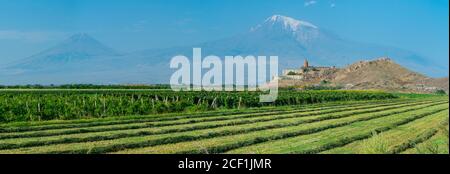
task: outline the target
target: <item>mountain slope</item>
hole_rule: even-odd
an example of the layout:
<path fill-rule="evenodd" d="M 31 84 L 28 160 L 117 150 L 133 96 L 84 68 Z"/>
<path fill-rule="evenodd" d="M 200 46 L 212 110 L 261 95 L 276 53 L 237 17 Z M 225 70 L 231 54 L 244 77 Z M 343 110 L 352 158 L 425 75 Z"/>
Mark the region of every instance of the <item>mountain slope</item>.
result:
<path fill-rule="evenodd" d="M 103 84 L 108 83 L 168 83 L 171 75 L 174 70 L 169 68 L 170 59 L 177 55 L 185 55 L 192 58 L 192 48 L 197 47 L 202 48 L 203 57 L 208 55 L 227 56 L 245 55 L 266 56 L 279 56 L 279 70 L 286 68 L 295 68 L 302 65 L 304 58 L 308 58 L 311 64 L 315 65 L 343 67 L 357 61 L 378 57 L 389 56 L 401 65 L 427 75 L 438 76 L 448 75 L 448 67 L 437 65 L 412 52 L 390 47 L 359 43 L 348 41 L 311 23 L 279 15 L 275 15 L 265 19 L 262 23 L 239 35 L 218 40 L 180 47 L 172 48 L 146 50 L 125 54 L 121 54 L 99 42 L 86 34 L 78 34 L 71 37 L 59 45 L 27 58 L 16 64 L 0 69 L 0 83 L 7 84 L 31 84 L 40 83 L 44 84 L 85 83 Z"/>
<path fill-rule="evenodd" d="M 107 57 L 118 56 L 119 54 L 118 52 L 106 46 L 98 41 L 87 34 L 81 33 L 83 34 L 76 34 L 59 44 L 51 48 L 34 55 L 22 60 L 14 65 L 9 67 L 9 69 L 13 69 L 33 72 L 42 70 L 44 71 L 52 69 L 59 69 L 67 66 L 71 66 L 75 64 L 83 61 L 95 59 L 99 57 Z"/>
<path fill-rule="evenodd" d="M 360 43 L 346 40 L 309 22 L 297 20 L 289 17 L 279 15 L 275 15 L 266 19 L 263 23 L 251 28 L 248 32 L 232 37 L 183 47 L 179 47 L 171 49 L 144 51 L 139 54 L 141 62 L 151 61 L 156 62 L 169 62 L 171 57 L 181 54 L 191 56 L 193 47 L 201 47 L 204 55 L 217 55 L 221 57 L 239 55 L 263 55 L 267 56 L 274 55 L 279 56 L 280 69 L 289 68 L 294 68 L 300 66 L 306 57 L 313 64 L 327 66 L 338 66 L 343 67 L 357 61 L 387 56 L 392 58 L 401 65 L 430 76 L 439 76 L 448 75 L 447 69 L 446 65 L 440 65 L 429 61 L 419 55 L 409 51 L 380 45 Z"/>
<path fill-rule="evenodd" d="M 448 78 L 436 79 L 430 78 L 418 73 L 409 70 L 396 63 L 392 60 L 388 58 L 380 58 L 372 61 L 361 61 L 348 66 L 336 72 L 333 82 L 337 84 L 345 86 L 352 89 L 382 89 L 399 91 L 422 92 L 433 92 L 439 89 L 442 89 L 448 91 Z"/>
<path fill-rule="evenodd" d="M 420 80 L 426 78 L 423 75 L 409 71 L 408 69 L 404 68 L 388 58 L 382 58 L 372 61 L 361 61 L 353 64 L 345 68 L 338 72 L 338 75 L 335 80 L 338 82 L 346 83 L 357 82 L 355 83 L 373 82 L 390 81 L 394 81 L 402 85 L 412 81 Z"/>

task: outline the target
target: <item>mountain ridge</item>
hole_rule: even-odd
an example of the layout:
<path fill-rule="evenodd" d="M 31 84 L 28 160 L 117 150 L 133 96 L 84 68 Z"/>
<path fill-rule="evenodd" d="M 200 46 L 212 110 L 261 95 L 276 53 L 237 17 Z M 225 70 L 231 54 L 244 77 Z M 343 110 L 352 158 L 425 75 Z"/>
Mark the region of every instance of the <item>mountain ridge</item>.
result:
<path fill-rule="evenodd" d="M 52 65 L 56 68 L 72 63 L 76 63 L 90 59 L 94 59 L 98 57 L 119 56 L 120 53 L 109 47 L 85 33 L 78 33 L 71 36 L 65 40 L 54 46 L 17 62 L 9 67 L 11 69 L 16 69 L 23 72 L 32 71 L 30 72 L 37 71 L 48 69 L 52 69 Z"/>
<path fill-rule="evenodd" d="M 435 92 L 438 90 L 443 90 L 449 93 L 449 86 L 448 81 L 443 81 L 439 79 L 431 78 L 403 67 L 391 59 L 385 57 L 369 61 L 360 61 L 346 67 L 337 72 L 336 76 L 333 81 L 336 84 L 351 86 L 350 89 L 381 89 L 393 91 L 412 92 L 421 92 L 430 93 Z"/>
<path fill-rule="evenodd" d="M 448 73 L 447 69 L 431 63 L 414 53 L 390 47 L 371 45 L 348 41 L 318 27 L 311 23 L 280 15 L 273 15 L 249 31 L 235 36 L 191 45 L 172 48 L 145 50 L 124 54 L 118 52 L 108 47 L 86 34 L 76 34 L 59 45 L 24 59 L 25 63 L 21 63 L 1 69 L 2 75 L 11 75 L 0 78 L 0 83 L 11 82 L 22 84 L 44 83 L 48 84 L 53 83 L 57 84 L 72 83 L 93 83 L 97 84 L 112 83 L 168 83 L 171 74 L 174 70 L 169 68 L 170 58 L 177 55 L 192 56 L 192 48 L 201 47 L 203 56 L 210 55 L 224 56 L 247 55 L 263 55 L 270 56 L 275 55 L 279 56 L 279 69 L 288 68 L 301 65 L 304 58 L 308 58 L 312 64 L 343 67 L 356 61 L 389 55 L 402 65 L 424 74 L 431 73 L 437 74 Z M 158 74 L 158 76 L 151 75 Z"/>
<path fill-rule="evenodd" d="M 371 89 L 401 92 L 432 93 L 439 90 L 443 90 L 448 93 L 449 91 L 449 84 L 448 77 L 442 78 L 431 78 L 419 73 L 410 70 L 398 64 L 393 60 L 387 57 L 382 57 L 372 60 L 367 60 L 359 61 L 342 68 L 327 68 L 324 70 L 314 70 L 317 68 L 313 66 L 308 68 L 310 72 L 304 72 L 298 75 L 289 75 L 281 76 L 280 83 L 282 87 L 286 87 L 295 86 L 299 87 L 318 86 L 326 86 L 339 87 L 347 89 Z"/>

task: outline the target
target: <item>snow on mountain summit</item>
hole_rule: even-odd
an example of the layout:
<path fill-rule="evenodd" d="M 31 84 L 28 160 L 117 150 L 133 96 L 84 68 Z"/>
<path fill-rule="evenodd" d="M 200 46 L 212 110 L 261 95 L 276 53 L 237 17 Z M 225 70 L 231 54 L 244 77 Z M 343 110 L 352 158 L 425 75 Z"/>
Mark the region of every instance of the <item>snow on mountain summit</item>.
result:
<path fill-rule="evenodd" d="M 276 23 L 282 23 L 285 28 L 288 28 L 294 31 L 296 31 L 300 29 L 302 27 L 308 27 L 316 29 L 318 29 L 318 27 L 308 22 L 304 21 L 297 20 L 293 18 L 285 16 L 279 15 L 274 15 L 270 17 L 264 22 L 273 24 Z"/>
<path fill-rule="evenodd" d="M 227 38 L 202 43 L 171 48 L 146 50 L 129 53 L 119 53 L 87 34 L 76 34 L 53 47 L 31 56 L 19 62 L 0 69 L 0 83 L 25 84 L 34 84 L 38 83 L 51 84 L 84 83 L 104 84 L 113 83 L 167 83 L 173 71 L 169 66 L 171 58 L 175 55 L 192 55 L 192 48 L 201 47 L 204 55 L 216 55 L 220 57 L 239 55 L 273 55 L 279 57 L 279 69 L 291 68 L 302 65 L 306 57 L 312 65 L 323 66 L 333 66 L 342 67 L 365 58 L 388 56 L 392 58 L 401 65 L 426 74 L 431 72 L 442 73 L 447 73 L 446 69 L 434 64 L 429 63 L 422 57 L 410 51 L 384 46 L 349 41 L 323 28 L 319 28 L 311 23 L 280 15 L 274 15 L 262 20 L 258 26 L 250 31 Z"/>
<path fill-rule="evenodd" d="M 279 15 L 273 15 L 265 20 L 264 23 L 257 26 L 251 29 L 251 31 L 254 31 L 264 27 L 265 26 L 271 27 L 276 26 L 281 26 L 283 29 L 294 32 L 300 31 L 302 28 L 317 29 L 318 29 L 318 27 L 308 22 L 295 19 L 290 17 Z"/>
<path fill-rule="evenodd" d="M 294 39 L 304 47 L 308 47 L 315 40 L 317 40 L 322 37 L 326 37 L 321 32 L 318 27 L 308 22 L 298 20 L 290 17 L 279 15 L 273 15 L 265 20 L 262 24 L 258 25 L 249 31 L 256 34 L 254 35 L 259 35 L 268 38 L 280 38 L 288 36 Z"/>

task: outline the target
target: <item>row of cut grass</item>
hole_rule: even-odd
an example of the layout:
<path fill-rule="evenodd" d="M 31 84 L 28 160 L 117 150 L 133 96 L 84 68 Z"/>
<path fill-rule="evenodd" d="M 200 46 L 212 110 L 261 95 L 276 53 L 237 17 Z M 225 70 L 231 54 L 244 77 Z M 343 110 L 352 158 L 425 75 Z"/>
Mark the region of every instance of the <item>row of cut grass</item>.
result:
<path fill-rule="evenodd" d="M 369 109 L 360 109 L 356 111 L 336 112 L 332 112 L 332 114 L 324 115 L 309 114 L 307 113 L 295 115 L 283 115 L 247 118 L 245 119 L 221 121 L 191 124 L 179 126 L 169 126 L 161 129 L 155 128 L 142 129 L 129 131 L 130 130 L 120 131 L 115 131 L 95 133 L 78 134 L 70 136 L 59 136 L 32 138 L 20 138 L 4 140 L 0 141 L 0 149 L 10 149 L 24 147 L 28 147 L 44 145 L 68 143 L 86 142 L 115 139 L 129 137 L 150 135 L 165 134 L 170 133 L 191 131 L 205 129 L 217 128 L 219 127 L 249 124 L 260 122 L 266 122 L 278 120 L 284 120 L 289 119 L 288 122 L 303 123 L 308 123 L 320 121 L 328 119 L 337 119 L 346 117 L 357 114 L 376 112 L 381 111 L 417 105 L 422 103 L 407 103 L 391 106 L 377 107 Z"/>
<path fill-rule="evenodd" d="M 56 135 L 72 134 L 85 133 L 96 132 L 111 131 L 120 130 L 137 129 L 153 127 L 172 126 L 167 124 L 168 121 L 171 124 L 181 124 L 177 122 L 181 122 L 185 124 L 190 124 L 196 122 L 209 121 L 224 120 L 228 120 L 242 118 L 246 118 L 264 116 L 268 116 L 276 114 L 291 114 L 299 112 L 308 112 L 331 109 L 332 110 L 338 108 L 344 108 L 344 106 L 339 106 L 335 107 L 328 107 L 312 109 L 298 110 L 284 111 L 264 112 L 260 113 L 240 114 L 233 115 L 227 116 L 220 116 L 208 117 L 208 116 L 197 118 L 186 118 L 174 119 L 166 120 L 166 124 L 159 124 L 165 121 L 141 120 L 137 122 L 134 121 L 130 123 L 128 122 L 123 122 L 119 124 L 100 124 L 92 123 L 88 128 L 88 125 L 83 125 L 79 127 L 73 127 L 73 125 L 60 127 L 52 127 L 55 129 L 39 128 L 36 130 L 31 130 L 23 132 L 16 132 L 0 133 L 0 139 L 18 138 L 29 137 L 51 136 Z M 154 122 L 157 122 L 155 126 Z"/>
<path fill-rule="evenodd" d="M 390 99 L 392 100 L 358 101 L 350 101 L 334 102 L 292 106 L 264 107 L 257 108 L 235 109 L 229 109 L 225 110 L 191 113 L 175 113 L 138 116 L 125 116 L 115 117 L 97 118 L 73 120 L 54 120 L 38 122 L 23 122 L 0 124 L 0 133 L 5 132 L 14 132 L 27 131 L 39 129 L 41 130 L 56 129 L 61 127 L 66 128 L 75 127 L 79 128 L 84 127 L 107 125 L 120 124 L 132 123 L 146 121 L 160 121 L 180 119 L 185 118 L 208 117 L 242 114 L 254 114 L 271 111 L 273 112 L 280 111 L 292 111 L 306 109 L 310 109 L 328 107 L 338 107 L 342 105 L 359 105 L 380 103 L 393 102 L 400 102 L 411 101 L 413 100 L 399 99 Z M 428 100 L 434 100 L 433 98 Z M 64 126 L 58 126 L 60 125 L 66 125 Z"/>
<path fill-rule="evenodd" d="M 117 125 L 97 126 L 85 128 L 71 128 L 65 129 L 45 130 L 31 131 L 15 133 L 6 133 L 0 134 L 0 140 L 5 139 L 17 138 L 36 137 L 63 135 L 86 133 L 100 132 L 111 131 L 123 130 L 152 128 L 157 127 L 172 126 L 216 121 L 220 121 L 240 119 L 263 117 L 272 117 L 272 115 L 285 116 L 285 118 L 290 118 L 294 117 L 307 116 L 318 115 L 323 114 L 340 112 L 359 109 L 374 108 L 378 107 L 391 105 L 396 103 L 368 105 L 361 106 L 359 105 L 355 107 L 353 105 L 349 106 L 343 106 L 336 108 L 315 109 L 301 112 L 303 113 L 289 112 L 273 112 L 263 113 L 255 115 L 254 114 L 244 115 L 237 115 L 214 117 L 176 120 L 156 123 L 145 123 L 125 124 Z M 417 103 L 416 101 L 411 103 Z"/>
<path fill-rule="evenodd" d="M 441 126 L 436 134 L 426 141 L 415 144 L 415 146 L 405 150 L 405 151 L 401 152 L 401 154 L 449 154 L 449 132 L 448 117 L 446 121 L 447 125 L 443 126 Z"/>
<path fill-rule="evenodd" d="M 257 123 L 246 125 L 242 125 L 227 127 L 223 127 L 211 129 L 193 131 L 169 134 L 133 137 L 110 140 L 81 143 L 60 144 L 36 147 L 24 148 L 0 151 L 0 153 L 99 153 L 112 152 L 129 148 L 136 148 L 150 146 L 187 141 L 197 140 L 222 136 L 233 135 L 269 129 L 281 128 L 288 129 L 299 125 L 294 125 L 288 120 L 283 120 L 281 121 L 277 121 Z M 400 112 L 406 112 L 404 108 L 391 111 L 383 111 L 378 115 L 372 117 L 382 117 L 390 114 L 394 114 Z M 422 104 L 424 105 L 409 108 L 406 110 L 411 111 L 417 109 L 428 107 L 434 104 Z M 334 125 L 325 127 L 329 129 L 334 126 L 344 126 L 342 125 Z M 352 117 L 354 119 L 358 119 L 355 121 L 364 121 L 357 117 L 356 118 Z M 315 129 L 312 131 L 319 131 L 321 130 Z M 324 125 L 330 121 L 325 121 Z"/>
<path fill-rule="evenodd" d="M 322 153 L 333 154 L 348 154 L 352 153 L 361 154 L 376 154 L 393 153 L 397 153 L 404 150 L 410 146 L 417 143 L 417 141 L 435 134 L 439 126 L 448 116 L 448 110 L 437 114 L 433 117 L 428 117 L 417 120 L 408 124 L 403 125 L 389 131 L 384 132 L 380 134 L 377 134 L 372 137 L 368 139 L 354 142 L 339 148 L 337 148 L 322 152 Z"/>
<path fill-rule="evenodd" d="M 350 137 L 345 137 L 344 139 L 330 143 L 324 145 L 310 150 L 304 151 L 299 152 L 301 153 L 317 153 L 331 149 L 341 147 L 351 143 L 355 141 L 357 141 L 369 138 L 376 134 L 391 130 L 392 129 L 398 126 L 404 125 L 416 120 L 419 119 L 426 117 L 430 115 L 440 114 L 446 111 L 448 116 L 448 107 L 445 109 L 439 110 L 435 112 L 427 113 L 429 114 L 423 114 L 415 115 L 411 118 L 406 119 L 402 121 L 398 122 L 382 127 L 376 129 L 371 132 L 367 132 L 363 133 Z M 394 154 L 396 149 L 399 149 L 399 146 L 395 147 L 394 148 Z M 429 135 L 429 132 L 424 133 Z M 400 148 L 402 148 L 401 145 Z"/>
<path fill-rule="evenodd" d="M 318 153 L 327 150 L 343 146 L 352 142 L 368 138 L 372 135 L 373 132 L 382 132 L 427 116 L 438 114 L 443 111 L 448 109 L 447 105 L 439 105 L 441 106 L 431 107 L 412 113 L 405 113 L 399 114 L 389 117 L 377 119 L 366 122 L 355 123 L 347 126 L 328 130 L 313 134 L 274 141 L 240 148 L 229 151 L 228 153 L 306 153 Z"/>
<path fill-rule="evenodd" d="M 289 106 L 267 106 L 254 108 L 236 109 L 221 109 L 212 111 L 208 111 L 185 113 L 169 113 L 163 114 L 141 115 L 137 115 L 117 116 L 102 118 L 88 118 L 73 120 L 60 120 L 38 121 L 17 122 L 7 123 L 0 123 L 0 132 L 11 131 L 7 128 L 27 127 L 51 125 L 66 124 L 80 124 L 96 122 L 98 123 L 103 122 L 106 124 L 113 124 L 117 122 L 123 122 L 135 120 L 148 119 L 155 119 L 155 122 L 162 118 L 171 118 L 175 117 L 179 118 L 190 117 L 199 117 L 221 115 L 247 114 L 252 113 L 257 113 L 271 111 L 281 111 L 298 109 L 307 108 L 312 108 L 327 107 L 343 105 L 354 104 L 380 103 L 387 101 L 385 100 L 374 100 L 370 101 L 341 101 L 321 103 L 310 104 Z M 406 101 L 406 99 L 391 99 L 388 101 L 398 101 L 396 102 Z"/>
<path fill-rule="evenodd" d="M 286 127 L 277 128 L 268 130 L 264 130 L 253 132 L 232 135 L 224 137 L 213 137 L 209 139 L 171 144 L 167 145 L 162 145 L 137 149 L 128 149 L 117 153 L 220 153 L 232 149 L 277 139 L 281 139 L 295 136 L 311 134 L 329 129 L 345 126 L 353 123 L 385 117 L 396 114 L 406 112 L 410 112 L 430 107 L 430 105 L 423 106 L 418 106 L 407 109 L 399 109 L 382 111 L 375 113 L 370 113 L 355 115 L 345 118 L 312 123 Z"/>
<path fill-rule="evenodd" d="M 343 104 L 328 104 L 300 106 L 295 106 L 278 108 L 262 109 L 261 110 L 249 109 L 250 111 L 245 109 L 238 111 L 230 111 L 207 113 L 199 113 L 179 115 L 169 116 L 171 115 L 149 116 L 143 116 L 131 117 L 134 119 L 125 119 L 111 120 L 111 118 L 105 118 L 105 120 L 101 120 L 97 119 L 89 120 L 87 119 L 82 122 L 78 123 L 71 123 L 73 122 L 54 124 L 43 124 L 49 122 L 55 122 L 53 121 L 45 121 L 42 125 L 26 126 L 23 125 L 19 126 L 4 126 L 0 127 L 0 133 L 13 133 L 31 131 L 47 130 L 56 129 L 79 128 L 85 127 L 104 126 L 120 124 L 127 124 L 149 122 L 155 122 L 176 120 L 183 119 L 215 117 L 233 115 L 255 115 L 263 113 L 271 112 L 275 113 L 280 112 L 295 112 L 315 110 L 330 108 L 339 108 Z M 360 106 L 365 104 L 364 103 L 352 103 L 356 106 Z M 392 102 L 402 102 L 396 100 Z"/>

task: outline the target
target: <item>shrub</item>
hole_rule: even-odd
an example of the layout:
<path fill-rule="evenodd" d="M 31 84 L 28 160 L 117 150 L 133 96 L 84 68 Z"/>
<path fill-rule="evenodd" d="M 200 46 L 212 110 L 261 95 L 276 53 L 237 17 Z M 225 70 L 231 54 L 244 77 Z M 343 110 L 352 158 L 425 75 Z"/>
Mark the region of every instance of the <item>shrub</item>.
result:
<path fill-rule="evenodd" d="M 434 93 L 438 95 L 446 95 L 447 94 L 445 90 L 440 89 L 434 92 Z"/>
<path fill-rule="evenodd" d="M 286 75 L 297 75 L 297 73 L 296 73 L 292 71 L 291 71 Z"/>

